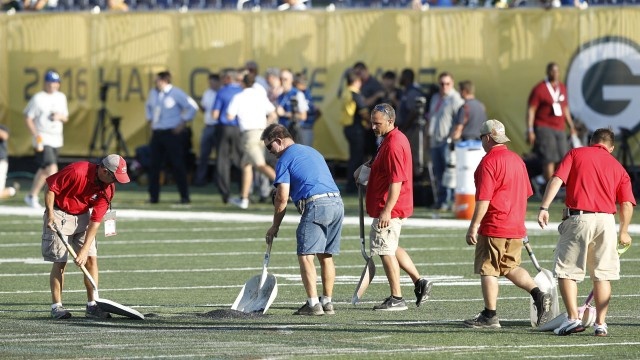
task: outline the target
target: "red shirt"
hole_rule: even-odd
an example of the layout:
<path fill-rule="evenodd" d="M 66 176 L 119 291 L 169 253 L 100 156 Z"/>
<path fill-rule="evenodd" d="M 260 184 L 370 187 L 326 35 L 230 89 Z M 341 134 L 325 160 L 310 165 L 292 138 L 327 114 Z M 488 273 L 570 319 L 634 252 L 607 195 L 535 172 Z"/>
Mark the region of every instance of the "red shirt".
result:
<path fill-rule="evenodd" d="M 114 194 L 115 186 L 102 183 L 98 180 L 97 171 L 98 165 L 83 161 L 70 164 L 55 174 L 49 176 L 46 180 L 49 189 L 56 194 L 55 199 L 55 205 L 64 212 L 74 215 L 82 214 L 88 212 L 92 207 L 91 222 L 100 222 L 108 209 Z"/>
<path fill-rule="evenodd" d="M 629 202 L 636 206 L 629 175 L 619 162 L 608 151 L 604 145 L 596 144 L 591 146 L 573 149 L 566 154 L 554 174 L 566 184 L 566 192 L 565 203 L 567 207 L 574 209 L 615 214 L 617 210 L 616 203 Z"/>
<path fill-rule="evenodd" d="M 544 80 L 533 88 L 530 94 L 528 102 L 529 106 L 533 106 L 537 107 L 534 118 L 534 126 L 536 127 L 541 126 L 563 131 L 565 130 L 565 109 L 568 105 L 568 99 L 565 85 L 558 81 L 558 86 L 560 91 L 559 100 L 562 108 L 563 114 L 559 116 L 554 115 L 553 106 L 553 98 Z M 553 90 L 557 91 L 558 87 Z"/>
<path fill-rule="evenodd" d="M 401 182 L 401 189 L 399 197 L 391 213 L 391 218 L 406 218 L 412 215 L 413 211 L 412 159 L 410 145 L 408 140 L 404 134 L 395 127 L 385 137 L 379 148 L 372 165 L 367 187 L 366 198 L 366 208 L 368 215 L 374 218 L 378 218 L 385 205 L 388 196 L 389 186 L 393 183 Z"/>
<path fill-rule="evenodd" d="M 494 146 L 481 160 L 474 174 L 476 190 L 475 201 L 489 201 L 488 210 L 481 221 L 478 233 L 485 236 L 503 238 L 522 238 L 526 237 L 525 218 L 527 207 L 527 200 L 533 193 L 525 165 L 521 157 L 504 146 Z"/>

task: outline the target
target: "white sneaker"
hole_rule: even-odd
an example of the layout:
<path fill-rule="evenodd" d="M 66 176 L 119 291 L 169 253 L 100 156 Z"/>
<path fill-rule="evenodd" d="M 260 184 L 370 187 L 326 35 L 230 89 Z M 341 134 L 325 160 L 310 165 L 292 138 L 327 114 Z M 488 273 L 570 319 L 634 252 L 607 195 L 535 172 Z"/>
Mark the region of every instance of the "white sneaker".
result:
<path fill-rule="evenodd" d="M 249 203 L 248 199 L 233 198 L 229 200 L 230 203 L 242 209 L 248 209 Z"/>
<path fill-rule="evenodd" d="M 559 327 L 554 330 L 555 335 L 565 336 L 575 333 L 586 331 L 580 319 L 569 319 L 567 318 Z"/>
<path fill-rule="evenodd" d="M 26 195 L 24 199 L 24 200 L 27 205 L 28 206 L 35 209 L 41 209 L 43 208 L 39 203 L 37 198 L 30 195 Z"/>

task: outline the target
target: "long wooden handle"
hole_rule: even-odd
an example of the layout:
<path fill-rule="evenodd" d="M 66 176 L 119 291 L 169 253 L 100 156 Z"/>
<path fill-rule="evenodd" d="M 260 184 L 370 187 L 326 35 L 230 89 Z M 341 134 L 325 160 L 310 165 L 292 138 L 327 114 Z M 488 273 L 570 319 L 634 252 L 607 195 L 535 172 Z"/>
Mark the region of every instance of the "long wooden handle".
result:
<path fill-rule="evenodd" d="M 73 248 L 68 242 L 54 221 L 53 226 L 58 236 L 74 259 L 77 259 L 77 254 Z M 94 292 L 95 298 L 99 298 L 97 286 L 94 280 L 84 265 L 80 266 L 80 267 L 85 276 L 87 277 L 93 288 Z"/>
<path fill-rule="evenodd" d="M 531 259 L 534 266 L 540 273 L 541 269 L 541 268 L 533 251 L 530 245 L 529 241 L 528 236 L 523 239 L 524 248 L 525 247 Z"/>

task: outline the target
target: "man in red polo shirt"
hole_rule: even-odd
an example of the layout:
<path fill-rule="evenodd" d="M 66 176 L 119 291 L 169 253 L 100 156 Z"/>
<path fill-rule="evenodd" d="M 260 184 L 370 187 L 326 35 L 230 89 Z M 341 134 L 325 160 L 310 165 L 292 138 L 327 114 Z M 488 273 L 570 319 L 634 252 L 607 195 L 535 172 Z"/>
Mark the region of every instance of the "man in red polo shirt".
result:
<path fill-rule="evenodd" d="M 374 306 L 374 310 L 385 311 L 398 311 L 407 309 L 406 303 L 402 296 L 399 269 L 402 268 L 411 278 L 415 286 L 414 291 L 416 295 L 416 306 L 427 300 L 430 294 L 432 283 L 421 277 L 412 260 L 405 250 L 399 246 L 399 238 L 402 224 L 413 212 L 412 156 L 408 140 L 404 134 L 395 127 L 395 112 L 391 105 L 385 103 L 374 106 L 371 115 L 371 123 L 375 136 L 383 139 L 371 164 L 371 169 L 368 181 L 366 195 L 366 208 L 368 215 L 374 218 L 371 226 L 370 237 L 372 254 L 380 255 L 390 287 L 391 296 L 384 300 L 382 304 Z"/>
<path fill-rule="evenodd" d="M 552 62 L 547 65 L 545 79 L 537 84 L 531 91 L 528 102 L 527 120 L 527 140 L 542 163 L 542 170 L 545 181 L 549 181 L 554 171 L 556 165 L 564 156 L 569 149 L 566 134 L 566 125 L 569 129 L 571 134 L 575 136 L 576 132 L 569 108 L 567 92 L 564 84 L 560 81 L 559 68 L 556 63 Z"/>
<path fill-rule="evenodd" d="M 568 335 L 585 330 L 578 315 L 577 296 L 577 282 L 583 281 L 587 267 L 593 284 L 593 291 L 596 307 L 595 336 L 605 336 L 609 333 L 605 320 L 611 295 L 610 280 L 619 280 L 620 264 L 616 243 L 626 245 L 631 243 L 628 227 L 633 214 L 633 208 L 636 204 L 629 175 L 623 167 L 611 154 L 614 148 L 614 134 L 611 129 L 598 129 L 593 134 L 590 141 L 590 146 L 571 150 L 563 159 L 547 187 L 543 197 L 538 218 L 539 225 L 543 228 L 548 224 L 549 218 L 548 208 L 563 183 L 566 184 L 565 208 L 563 215 L 563 220 L 558 229 L 560 234 L 555 254 L 554 274 L 558 277 L 561 294 L 568 314 L 568 319 L 558 328 L 553 331 L 558 335 Z M 620 205 L 618 242 L 615 223 L 616 203 Z"/>
<path fill-rule="evenodd" d="M 46 210 L 43 218 L 42 253 L 45 261 L 53 262 L 50 278 L 50 287 L 52 298 L 51 316 L 55 319 L 66 319 L 71 317 L 71 313 L 62 306 L 62 287 L 68 255 L 67 249 L 58 237 L 53 227 L 54 223 L 59 227 L 69 243 L 77 253 L 75 261 L 76 265 L 86 267 L 97 284 L 98 280 L 97 248 L 95 238 L 103 217 L 110 211 L 111 201 L 115 192 L 115 182 L 128 183 L 129 179 L 125 160 L 117 154 L 106 156 L 98 165 L 83 161 L 73 163 L 46 179 L 48 189 L 45 194 L 45 202 Z M 107 318 L 111 315 L 103 311 L 96 305 L 91 284 L 85 279 L 88 300 L 85 316 L 92 318 Z"/>
<path fill-rule="evenodd" d="M 501 328 L 497 314 L 498 276 L 504 276 L 517 286 L 528 292 L 532 297 L 537 310 L 538 323 L 546 322 L 551 305 L 551 295 L 540 290 L 525 268 L 520 267 L 522 247 L 522 239 L 526 236 L 525 219 L 528 198 L 533 194 L 525 164 L 519 155 L 509 150 L 505 144 L 510 139 L 506 136 L 504 125 L 497 120 L 488 120 L 482 124 L 480 134 L 483 147 L 487 153 L 480 162 L 474 174 L 476 191 L 476 207 L 466 237 L 467 245 L 476 245 L 474 267 L 475 273 L 480 275 L 485 309 L 473 318 L 464 321 L 465 326 L 473 328 Z"/>

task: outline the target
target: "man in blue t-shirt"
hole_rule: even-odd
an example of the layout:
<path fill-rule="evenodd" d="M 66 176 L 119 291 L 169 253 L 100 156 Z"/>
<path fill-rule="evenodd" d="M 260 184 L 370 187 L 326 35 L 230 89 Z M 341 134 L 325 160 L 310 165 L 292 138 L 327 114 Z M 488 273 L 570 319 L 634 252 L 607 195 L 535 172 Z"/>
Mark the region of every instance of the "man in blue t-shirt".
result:
<path fill-rule="evenodd" d="M 261 137 L 267 149 L 278 158 L 274 183 L 276 190 L 273 200 L 275 208 L 273 222 L 266 234 L 266 240 L 269 245 L 277 235 L 285 213 L 290 196 L 302 216 L 296 232 L 298 261 L 300 265 L 302 279 L 308 298 L 304 305 L 293 314 L 296 315 L 333 315 L 334 310 L 331 300 L 335 278 L 335 268 L 332 256 L 339 253 L 342 225 L 344 214 L 344 206 L 337 186 L 322 155 L 312 147 L 296 144 L 287 128 L 279 124 L 271 124 L 263 132 Z M 319 260 L 322 274 L 323 296 L 318 298 L 316 287 L 317 276 L 314 261 L 316 255 Z"/>
<path fill-rule="evenodd" d="M 227 109 L 234 96 L 242 92 L 242 88 L 238 82 L 238 73 L 234 70 L 225 70 L 222 81 L 224 85 L 218 92 L 212 108 L 212 117 L 217 123 L 215 132 L 216 134 L 216 182 L 224 203 L 228 203 L 230 194 L 231 180 L 231 166 L 234 165 L 240 169 L 241 147 L 240 141 L 241 133 L 237 118 L 228 119 L 227 114 Z"/>

